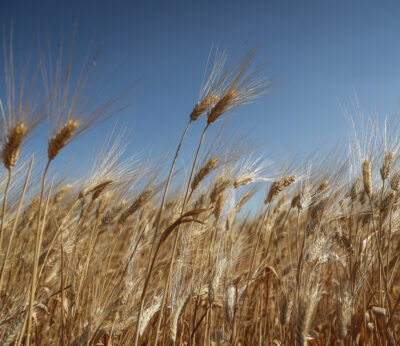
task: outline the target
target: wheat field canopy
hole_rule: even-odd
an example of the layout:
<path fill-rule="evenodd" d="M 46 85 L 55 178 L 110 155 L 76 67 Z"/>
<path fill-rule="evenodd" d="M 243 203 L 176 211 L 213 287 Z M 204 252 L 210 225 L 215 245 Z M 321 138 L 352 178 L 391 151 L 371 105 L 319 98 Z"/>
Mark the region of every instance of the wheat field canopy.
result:
<path fill-rule="evenodd" d="M 168 160 L 141 160 L 139 155 L 126 159 L 124 153 L 128 145 L 117 130 L 105 141 L 90 172 L 67 183 L 69 171 L 53 171 L 52 167 L 63 160 L 65 149 L 77 138 L 107 119 L 115 121 L 122 110 L 128 109 L 135 115 L 131 87 L 104 98 L 101 92 L 102 84 L 91 83 L 97 56 L 90 51 L 76 72 L 71 61 L 60 46 L 50 47 L 23 72 L 13 61 L 13 45 L 6 40 L 3 46 L 4 92 L 0 97 L 2 151 L 0 249 L 0 345 L 356 345 L 398 345 L 400 341 L 400 140 L 396 117 L 382 124 L 374 117 L 362 117 L 347 111 L 351 124 L 348 150 L 320 151 L 302 162 L 290 160 L 280 164 L 256 155 L 239 132 L 232 141 L 220 141 L 232 114 L 239 118 L 245 105 L 269 95 L 275 81 L 255 63 L 256 50 L 251 50 L 240 58 L 231 59 L 226 51 L 213 50 L 198 98 L 175 126 L 183 130 L 173 154 Z M 181 152 L 188 135 L 199 139 L 194 153 L 184 159 L 184 169 L 180 168 Z"/>

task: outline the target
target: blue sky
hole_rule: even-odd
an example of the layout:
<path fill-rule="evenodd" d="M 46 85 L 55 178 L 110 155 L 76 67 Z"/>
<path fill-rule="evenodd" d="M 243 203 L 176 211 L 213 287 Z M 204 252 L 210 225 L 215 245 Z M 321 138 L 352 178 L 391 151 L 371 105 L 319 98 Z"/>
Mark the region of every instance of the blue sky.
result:
<path fill-rule="evenodd" d="M 111 90 L 118 90 L 133 82 L 139 81 L 132 96 L 134 105 L 113 119 L 103 124 L 75 142 L 62 154 L 80 166 L 115 124 L 128 131 L 130 153 L 142 152 L 155 157 L 164 157 L 174 150 L 197 98 L 207 57 L 213 44 L 227 49 L 232 62 L 256 46 L 260 47 L 256 63 L 265 63 L 265 75 L 274 77 L 276 81 L 273 91 L 264 98 L 235 110 L 230 122 L 240 134 L 252 129 L 251 139 L 263 143 L 262 151 L 277 160 L 290 154 L 305 156 L 317 147 L 325 146 L 330 147 L 345 141 L 349 128 L 338 103 L 350 106 L 350 100 L 357 94 L 363 109 L 368 110 L 375 106 L 383 117 L 397 109 L 400 95 L 400 3 L 396 1 L 252 1 L 225 0 L 221 1 L 75 1 L 35 1 L 1 0 L 0 5 L 1 20 L 8 26 L 13 23 L 16 43 L 35 42 L 39 34 L 48 32 L 56 39 L 62 31 L 68 36 L 72 31 L 74 21 L 78 26 L 77 53 L 85 52 L 90 39 L 94 38 L 95 45 L 102 44 L 102 53 L 97 64 L 106 77 L 118 66 L 116 74 L 108 86 Z M 205 119 L 201 119 L 191 130 L 181 158 L 191 156 Z"/>

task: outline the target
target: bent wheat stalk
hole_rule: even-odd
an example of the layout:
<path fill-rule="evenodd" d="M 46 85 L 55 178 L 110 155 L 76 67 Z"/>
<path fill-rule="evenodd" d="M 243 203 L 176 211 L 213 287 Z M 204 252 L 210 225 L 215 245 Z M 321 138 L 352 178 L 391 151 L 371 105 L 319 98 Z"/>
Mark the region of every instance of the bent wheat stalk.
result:
<path fill-rule="evenodd" d="M 142 291 L 141 300 L 142 301 L 144 300 L 150 280 L 152 271 L 154 267 L 158 253 L 162 245 L 171 234 L 180 224 L 192 222 L 203 223 L 203 222 L 193 218 L 190 218 L 190 216 L 197 215 L 207 210 L 203 209 L 196 209 L 198 210 L 193 210 L 186 213 L 181 216 L 174 222 L 170 226 L 165 229 L 161 236 L 160 240 L 155 248 L 154 252 L 144 284 L 144 287 Z M 135 341 L 137 344 L 139 335 L 140 329 L 139 319 L 136 324 Z M 163 296 L 165 296 L 166 294 L 165 290 Z"/>

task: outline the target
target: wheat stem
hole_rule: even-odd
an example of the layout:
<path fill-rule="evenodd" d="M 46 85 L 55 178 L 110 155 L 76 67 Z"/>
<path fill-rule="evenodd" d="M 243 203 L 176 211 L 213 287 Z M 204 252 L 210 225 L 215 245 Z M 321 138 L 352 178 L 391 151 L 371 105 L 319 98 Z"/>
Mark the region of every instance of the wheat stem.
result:
<path fill-rule="evenodd" d="M 245 288 L 244 289 L 241 307 L 240 306 L 239 313 L 239 322 L 237 325 L 236 329 L 236 333 L 232 333 L 232 345 L 236 345 L 236 343 L 237 333 L 243 318 L 244 313 L 243 310 L 246 301 L 249 283 L 251 278 L 256 256 L 259 244 L 261 239 L 263 227 L 265 223 L 265 222 L 268 218 L 270 207 L 270 202 L 264 213 L 263 218 L 258 231 L 257 240 L 253 251 L 252 256 L 250 267 L 247 275 Z"/>
<path fill-rule="evenodd" d="M 48 160 L 43 176 L 42 181 L 41 192 L 40 196 L 38 213 L 35 238 L 36 238 L 35 245 L 34 258 L 32 276 L 30 295 L 29 303 L 29 307 L 27 315 L 27 334 L 26 345 L 30 346 L 30 332 L 32 324 L 33 303 L 35 295 L 36 287 L 36 279 L 38 267 L 38 262 L 41 244 L 40 243 L 40 224 L 41 214 L 45 188 L 46 180 L 47 175 L 51 160 Z"/>
<path fill-rule="evenodd" d="M 164 286 L 164 293 L 158 319 L 156 332 L 154 344 L 156 346 L 158 341 L 158 336 L 160 328 L 163 315 L 163 310 L 166 303 L 166 300 L 170 278 L 172 270 L 173 263 L 175 259 L 177 246 L 178 241 L 180 232 L 180 228 L 179 225 L 175 235 L 172 252 L 169 261 L 167 278 L 166 282 Z M 207 130 L 210 124 L 207 124 L 204 129 L 198 146 L 192 167 L 185 194 L 181 211 L 180 216 L 182 216 L 184 212 L 188 198 L 191 183 L 198 158 L 201 147 Z"/>
<path fill-rule="evenodd" d="M 171 166 L 168 177 L 167 182 L 163 194 L 157 218 L 157 225 L 154 232 L 149 259 L 147 265 L 145 277 L 148 277 L 150 274 L 150 270 L 152 258 L 154 247 L 159 230 L 161 223 L 163 210 L 165 203 L 166 198 L 174 169 L 182 144 L 190 126 L 192 122 L 190 119 L 182 135 Z M 144 299 L 147 289 L 147 285 L 144 285 L 142 291 L 138 317 L 135 334 L 135 338 L 134 345 L 137 346 L 139 337 L 139 327 L 143 311 L 144 305 Z"/>

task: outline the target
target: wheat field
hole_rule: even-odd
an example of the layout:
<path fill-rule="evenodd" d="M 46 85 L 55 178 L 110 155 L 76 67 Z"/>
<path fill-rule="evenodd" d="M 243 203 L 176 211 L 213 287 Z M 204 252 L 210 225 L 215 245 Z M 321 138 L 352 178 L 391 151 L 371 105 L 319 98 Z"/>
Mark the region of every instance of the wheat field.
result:
<path fill-rule="evenodd" d="M 49 173 L 53 165 L 63 160 L 63 148 L 86 131 L 130 106 L 128 89 L 99 102 L 96 91 L 89 87 L 95 65 L 88 59 L 81 64 L 81 70 L 73 74 L 68 58 L 63 60 L 61 52 L 51 64 L 45 55 L 26 72 L 19 71 L 13 61 L 13 46 L 9 43 L 3 45 L 5 93 L 0 96 L 2 155 L 0 250 L 0 345 L 338 345 L 398 345 L 400 338 L 400 236 L 400 139 L 395 126 L 381 125 L 372 118 L 364 119 L 363 131 L 354 130 L 347 153 L 332 152 L 316 155 L 302 163 L 288 162 L 276 166 L 233 145 L 214 146 L 210 131 L 233 111 L 240 118 L 241 107 L 269 93 L 274 84 L 254 63 L 255 50 L 232 64 L 224 51 L 215 54 L 192 111 L 182 117 L 182 123 L 172 125 L 184 129 L 174 156 L 171 160 L 155 165 L 147 161 L 121 159 L 125 146 L 116 132 L 100 151 L 91 174 L 69 184 Z M 204 124 L 197 149 L 186 164 L 189 168 L 187 175 L 174 168 L 194 121 Z M 31 137 L 45 136 L 38 129 L 44 126 L 50 128 L 45 165 L 34 161 Z M 264 204 L 255 204 L 254 195 L 264 195 Z M 40 174 L 32 177 L 33 169 Z"/>

